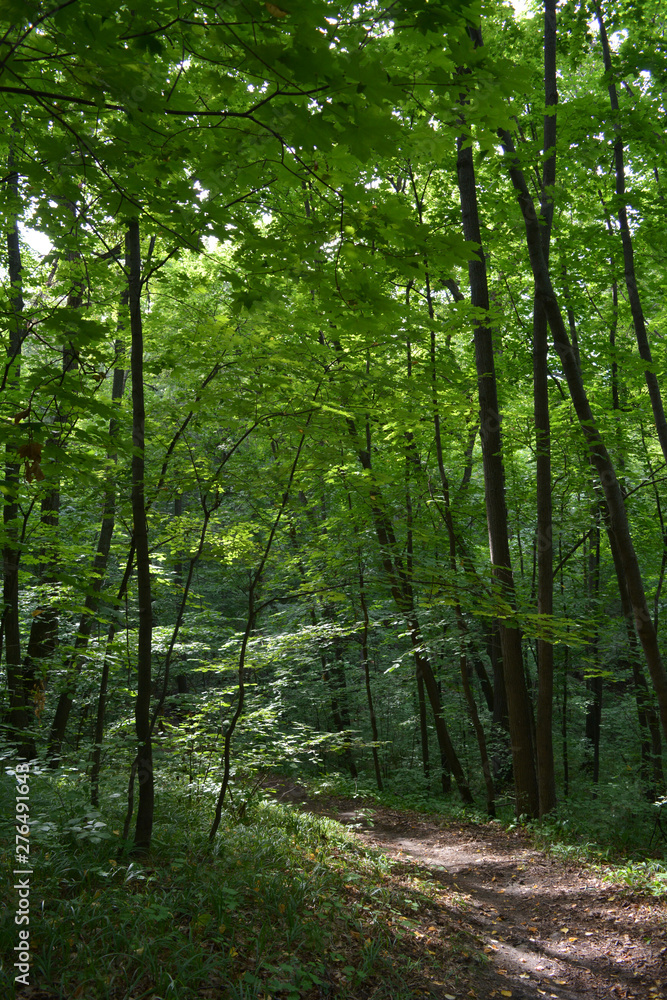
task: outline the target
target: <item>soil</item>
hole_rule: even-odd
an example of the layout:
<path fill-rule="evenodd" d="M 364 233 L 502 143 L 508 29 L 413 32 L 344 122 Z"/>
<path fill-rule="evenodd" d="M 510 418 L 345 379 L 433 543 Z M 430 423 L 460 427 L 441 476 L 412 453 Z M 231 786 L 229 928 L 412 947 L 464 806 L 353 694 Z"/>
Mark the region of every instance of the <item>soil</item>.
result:
<path fill-rule="evenodd" d="M 424 915 L 423 937 L 435 931 L 438 919 L 471 935 L 489 962 L 469 962 L 465 969 L 458 968 L 454 985 L 428 983 L 432 997 L 512 997 L 516 1000 L 543 997 L 570 1000 L 621 998 L 636 1000 L 667 1000 L 667 904 L 606 882 L 592 870 L 559 862 L 534 847 L 523 831 L 506 831 L 497 824 L 461 824 L 424 814 L 396 811 L 356 800 L 310 798 L 304 787 L 288 782 L 272 783 L 279 799 L 315 813 L 328 815 L 349 827 L 356 837 L 395 860 L 395 870 L 418 870 L 438 886 L 438 907 Z"/>

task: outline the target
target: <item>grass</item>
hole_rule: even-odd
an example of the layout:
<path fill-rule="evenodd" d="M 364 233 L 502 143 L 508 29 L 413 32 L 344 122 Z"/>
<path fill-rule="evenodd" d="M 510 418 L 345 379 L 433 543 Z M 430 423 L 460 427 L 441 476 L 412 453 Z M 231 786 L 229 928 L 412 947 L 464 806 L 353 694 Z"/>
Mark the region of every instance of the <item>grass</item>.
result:
<path fill-rule="evenodd" d="M 397 863 L 359 843 L 340 824 L 275 803 L 255 785 L 238 781 L 213 848 L 207 841 L 216 790 L 205 775 L 176 775 L 172 759 L 157 788 L 156 824 L 151 855 L 141 863 L 127 856 L 120 841 L 124 803 L 121 781 L 108 772 L 101 813 L 89 809 L 86 774 L 75 768 L 33 774 L 30 786 L 31 844 L 31 982 L 58 998 L 93 1000 L 409 1000 L 422 996 L 465 995 L 483 960 L 478 944 L 463 928 L 465 904 L 409 862 Z M 659 897 L 667 891 L 667 867 L 660 855 L 665 843 L 651 844 L 657 808 L 618 787 L 600 788 L 596 801 L 569 800 L 552 816 L 533 824 L 516 823 L 509 804 L 501 805 L 498 822 L 507 827 L 522 825 L 535 843 L 561 859 L 595 864 L 609 882 Z M 357 798 L 362 809 L 375 801 L 391 808 L 439 814 L 455 822 L 486 823 L 484 815 L 416 788 L 382 794 L 335 775 L 308 784 L 314 796 Z M 13 998 L 13 950 L 17 939 L 13 908 L 13 781 L 8 777 L 0 786 L 3 897 L 8 901 L 0 931 L 0 996 Z"/>
<path fill-rule="evenodd" d="M 39 816 L 32 838 L 31 920 L 32 984 L 72 1000 L 242 1000 L 313 1000 L 321 998 L 399 1000 L 430 995 L 433 984 L 451 983 L 475 954 L 475 943 L 458 928 L 438 899 L 438 888 L 404 866 L 394 867 L 384 855 L 366 849 L 333 820 L 311 816 L 256 796 L 245 806 L 243 822 L 229 813 L 212 850 L 206 841 L 212 802 L 205 794 L 192 799 L 185 791 L 161 791 L 160 814 L 172 819 L 156 826 L 152 855 L 142 864 L 119 853 L 120 800 L 108 800 L 105 816 L 88 816 L 75 771 L 57 776 L 35 776 L 34 813 Z M 0 950 L 5 959 L 0 975 L 0 995 L 13 998 L 12 950 L 17 938 L 12 920 L 5 920 L 0 931 Z M 4 897 L 12 900 L 12 855 L 3 855 Z M 46 803 L 53 798 L 55 781 L 60 805 L 46 822 Z"/>

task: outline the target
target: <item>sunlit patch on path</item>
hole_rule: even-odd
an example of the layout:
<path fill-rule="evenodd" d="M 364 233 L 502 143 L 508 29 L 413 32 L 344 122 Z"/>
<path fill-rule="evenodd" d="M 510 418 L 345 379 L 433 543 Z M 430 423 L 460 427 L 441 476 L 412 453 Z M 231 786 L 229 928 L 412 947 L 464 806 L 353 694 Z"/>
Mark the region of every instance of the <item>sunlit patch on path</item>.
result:
<path fill-rule="evenodd" d="M 667 1000 L 667 909 L 663 903 L 608 886 L 594 873 L 553 860 L 531 847 L 520 831 L 508 833 L 495 824 L 479 825 L 441 824 L 423 816 L 371 806 L 364 808 L 344 800 L 305 801 L 302 794 L 289 796 L 294 803 L 334 817 L 396 861 L 421 872 L 437 885 L 440 905 L 463 926 L 473 932 L 489 962 L 487 970 L 470 970 L 466 991 L 434 991 L 433 996 L 510 997 L 521 1000 L 543 997 L 565 1000 L 611 1000 Z"/>

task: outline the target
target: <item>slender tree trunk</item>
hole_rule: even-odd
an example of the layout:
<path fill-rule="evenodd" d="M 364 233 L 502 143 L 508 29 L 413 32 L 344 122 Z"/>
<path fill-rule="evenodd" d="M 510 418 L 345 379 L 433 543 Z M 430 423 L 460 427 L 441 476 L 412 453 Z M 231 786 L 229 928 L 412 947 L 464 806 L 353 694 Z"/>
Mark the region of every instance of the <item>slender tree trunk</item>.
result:
<path fill-rule="evenodd" d="M 331 661 L 324 652 L 320 652 L 321 676 L 328 693 L 334 729 L 340 735 L 348 732 L 351 724 L 347 699 L 346 680 L 344 666 L 341 662 L 341 653 L 339 644 L 335 644 L 334 656 Z M 326 510 L 324 510 L 322 521 L 318 520 L 310 510 L 308 513 L 308 518 L 313 530 L 327 537 Z M 352 777 L 356 779 L 358 773 L 350 746 L 344 746 L 342 754 L 346 765 Z M 331 623 L 332 628 L 336 628 L 336 615 L 332 605 L 322 607 L 322 619 Z M 288 531 L 293 551 L 298 555 L 299 549 L 295 527 L 290 518 Z M 310 606 L 309 612 L 312 625 L 316 626 L 319 622 L 314 600 Z M 301 579 L 305 582 L 307 578 L 305 566 L 299 556 L 298 566 Z M 351 500 L 348 493 L 348 502 L 351 508 Z M 306 499 L 300 494 L 303 504 Z"/>
<path fill-rule="evenodd" d="M 413 511 L 411 485 L 412 471 L 420 466 L 412 431 L 407 431 L 406 436 L 405 469 L 406 545 L 406 557 L 405 568 L 408 581 L 412 581 L 414 552 L 413 547 Z M 417 703 L 419 719 L 420 744 L 423 774 L 426 779 L 430 779 L 430 756 L 425 689 L 423 671 L 419 658 L 415 656 L 415 673 L 417 689 Z M 441 743 L 441 784 L 443 793 L 447 794 L 451 789 L 451 773 Z M 409 384 L 412 377 L 412 345 L 409 335 L 406 341 L 406 373 Z M 408 167 L 409 173 L 413 186 L 418 216 L 421 224 L 422 218 L 421 202 L 416 192 L 412 170 Z M 428 271 L 426 275 L 429 316 L 433 319 L 433 314 L 428 275 Z M 367 446 L 370 454 L 370 426 L 367 417 Z M 409 302 L 410 291 L 412 286 L 408 285 L 405 303 Z M 370 369 L 367 361 L 367 375 Z"/>
<path fill-rule="evenodd" d="M 8 445 L 5 459 L 3 521 L 5 541 L 3 547 L 3 592 L 2 641 L 4 649 L 9 700 L 8 725 L 11 739 L 20 758 L 31 759 L 35 756 L 34 739 L 29 733 L 31 693 L 22 668 L 19 611 L 19 564 L 20 560 L 18 520 L 19 516 L 18 500 L 20 468 L 15 447 Z M 16 396 L 19 388 L 22 344 L 26 334 L 22 279 L 22 266 L 19 235 L 20 199 L 18 161 L 15 138 L 21 129 L 16 120 L 12 125 L 12 134 L 9 145 L 7 187 L 9 202 L 9 223 L 6 234 L 9 285 L 9 303 L 6 390 Z M 19 401 L 17 397 L 17 415 L 19 411 Z"/>
<path fill-rule="evenodd" d="M 187 694 L 189 686 L 187 673 L 183 669 L 181 664 L 185 662 L 187 658 L 187 652 L 179 653 L 178 660 L 178 668 L 179 672 L 175 678 L 177 686 L 177 692 L 180 694 Z M 174 582 L 179 590 L 183 590 L 184 577 L 183 575 L 184 569 L 183 554 L 179 552 L 173 566 Z M 183 514 L 183 494 L 179 493 L 174 497 L 173 510 L 175 519 L 180 519 Z M 168 692 L 165 686 L 165 697 Z M 167 669 L 165 666 L 165 674 Z"/>
<path fill-rule="evenodd" d="M 631 534 L 622 492 L 613 463 L 606 448 L 594 417 L 564 322 L 541 246 L 540 226 L 532 198 L 516 155 L 511 135 L 503 130 L 501 137 L 508 161 L 509 174 L 517 194 L 525 225 L 527 245 L 535 283 L 535 292 L 542 300 L 573 403 L 588 450 L 589 458 L 596 470 L 604 493 L 609 519 L 610 530 L 615 534 L 637 631 L 658 700 L 663 734 L 667 736 L 667 675 L 661 657 L 655 628 L 649 612 L 640 568 Z"/>
<path fill-rule="evenodd" d="M 368 643 L 369 615 L 367 604 L 361 550 L 358 548 L 358 574 L 359 592 L 363 621 L 361 639 L 361 655 L 371 730 L 373 742 L 372 751 L 376 781 L 379 791 L 383 792 L 383 785 L 378 748 L 379 744 L 379 735 L 372 693 L 370 670 L 370 660 Z"/>
<path fill-rule="evenodd" d="M 362 550 L 358 540 L 358 530 L 356 525 L 353 521 L 353 528 L 357 544 L 357 560 L 359 597 L 362 614 L 361 649 L 361 657 L 373 744 L 372 751 L 377 787 L 379 791 L 383 791 L 383 784 L 379 754 L 379 734 L 373 699 L 370 670 L 370 660 L 368 640 L 370 618 L 367 603 Z M 353 507 L 351 494 L 346 487 L 348 506 L 351 517 L 353 514 Z"/>
<path fill-rule="evenodd" d="M 640 356 L 647 366 L 644 373 L 658 438 L 664 457 L 667 463 L 667 423 L 657 375 L 652 369 L 653 361 L 643 309 L 635 272 L 633 242 L 627 214 L 624 145 L 619 123 L 615 123 L 616 139 L 614 146 L 614 158 L 616 181 L 616 206 L 623 251 L 625 282 Z M 610 48 L 600 4 L 596 2 L 594 6 L 599 26 L 605 71 L 609 79 L 608 90 L 612 112 L 617 117 L 620 110 L 616 85 L 612 78 L 613 71 Z"/>
<path fill-rule="evenodd" d="M 348 430 L 361 466 L 373 480 L 373 491 L 369 497 L 373 521 L 381 555 L 381 561 L 394 600 L 408 627 L 417 674 L 422 676 L 433 714 L 435 727 L 442 763 L 442 788 L 445 793 L 449 790 L 450 772 L 454 777 L 463 801 L 469 803 L 473 802 L 469 786 L 451 740 L 443 714 L 439 690 L 429 657 L 425 654 L 421 627 L 416 613 L 412 583 L 400 554 L 391 519 L 386 510 L 380 486 L 374 479 L 371 458 L 371 438 L 370 421 L 366 419 L 364 444 L 362 445 L 353 419 L 348 418 Z M 334 342 L 335 349 L 340 352 L 340 343 Z"/>
<path fill-rule="evenodd" d="M 425 653 L 421 628 L 414 605 L 414 596 L 411 582 L 407 575 L 400 555 L 391 520 L 385 510 L 379 483 L 373 483 L 373 492 L 369 499 L 377 538 L 380 547 L 382 563 L 394 600 L 408 627 L 417 671 L 421 673 L 434 717 L 435 728 L 441 754 L 446 760 L 464 802 L 472 803 L 472 796 L 461 765 L 451 740 L 443 714 L 439 690 L 430 660 Z M 349 419 L 348 425 L 362 468 L 372 475 L 369 428 L 366 429 L 366 448 L 359 447 L 357 432 L 353 421 Z M 443 768 L 443 791 L 447 780 L 446 772 Z"/>
<path fill-rule="evenodd" d="M 467 652 L 468 630 L 460 603 L 457 598 L 454 606 L 459 634 L 459 665 L 465 702 L 478 744 L 487 797 L 487 814 L 495 817 L 495 792 L 491 767 L 489 761 L 485 734 L 479 715 L 470 684 Z M 432 329 L 430 341 L 430 352 L 434 433 L 437 461 L 444 504 L 444 518 L 448 534 L 450 568 L 455 579 L 457 572 L 456 552 L 457 548 L 457 538 L 452 514 L 449 481 L 445 469 L 442 441 L 436 363 L 436 334 Z M 493 711 L 493 695 L 488 677 L 480 661 L 476 660 L 476 666 L 489 707 Z M 429 317 L 432 321 L 435 315 L 428 271 L 425 278 Z M 467 487 L 472 459 L 472 450 L 467 453 L 468 462 L 464 473 L 462 489 Z"/>
<path fill-rule="evenodd" d="M 58 644 L 59 610 L 56 604 L 48 600 L 49 593 L 58 581 L 56 532 L 58 528 L 60 494 L 57 488 L 49 491 L 42 501 L 40 521 L 47 538 L 42 549 L 42 559 L 39 569 L 39 589 L 43 591 L 39 605 L 33 610 L 30 632 L 24 664 L 24 674 L 31 684 L 43 688 L 47 669 L 51 663 Z M 41 676 L 37 677 L 38 670 Z"/>
<path fill-rule="evenodd" d="M 487 521 L 492 572 L 504 600 L 514 609 L 515 597 L 509 545 L 500 423 L 492 332 L 486 321 L 477 319 L 474 325 L 474 337 L 480 411 L 480 432 L 482 447 Z M 502 623 L 500 630 L 505 684 L 512 749 L 517 815 L 537 816 L 539 812 L 539 798 L 531 729 L 532 710 L 526 685 L 519 628 Z M 468 263 L 472 305 L 488 317 L 489 301 L 486 267 L 480 228 L 472 148 L 468 140 L 460 136 L 458 143 L 457 170 L 465 240 L 476 243 L 480 248 L 475 258 Z"/>
<path fill-rule="evenodd" d="M 449 791 L 449 777 L 447 767 L 450 769 L 464 803 L 473 804 L 472 795 L 455 750 L 443 715 L 440 691 L 429 659 L 421 651 L 423 642 L 419 623 L 413 611 L 408 619 L 408 623 L 417 670 L 421 673 L 433 713 L 436 733 L 441 754 L 443 792 Z"/>
<path fill-rule="evenodd" d="M 568 675 L 570 659 L 570 647 L 566 640 L 563 645 L 563 674 L 561 690 L 561 723 L 560 728 L 563 777 L 563 794 L 566 799 L 569 794 L 569 757 L 568 734 Z M 559 537 L 558 546 L 558 554 L 559 588 L 563 611 L 563 615 L 567 617 L 566 593 L 563 567 L 564 563 L 561 540 Z M 564 519 L 564 510 L 565 500 L 562 498 L 559 514 L 561 523 Z M 567 626 L 566 637 L 570 627 Z"/>
<path fill-rule="evenodd" d="M 504 787 L 513 781 L 513 770 L 504 676 L 499 628 L 496 619 L 488 623 L 485 633 L 485 648 L 491 664 L 493 681 L 493 706 L 492 723 L 496 748 L 492 756 L 494 783 Z"/>
<path fill-rule="evenodd" d="M 641 434 L 645 460 L 649 471 L 655 499 L 657 516 L 662 542 L 662 550 L 661 563 L 654 595 L 653 612 L 656 631 L 659 631 L 659 613 L 662 590 L 667 569 L 667 529 L 663 513 L 660 493 L 647 442 L 644 427 L 641 423 Z"/>
<path fill-rule="evenodd" d="M 563 776 L 563 794 L 566 799 L 569 794 L 569 758 L 568 735 L 568 678 L 570 649 L 566 643 L 564 653 L 563 675 L 562 692 L 562 711 L 561 726 L 562 748 Z"/>
<path fill-rule="evenodd" d="M 115 625 L 112 624 L 108 631 L 106 646 L 107 652 L 104 659 L 100 681 L 96 717 L 91 769 L 91 804 L 97 806 L 99 802 L 99 777 L 101 765 L 101 752 L 104 734 L 104 724 L 110 663 L 109 650 L 115 634 Z M 102 526 L 100 534 L 108 534 L 104 523 L 110 520 L 109 544 L 115 524 L 115 484 L 109 472 L 105 489 Z M 112 393 L 112 403 L 119 405 L 124 392 L 126 371 L 117 365 L 114 370 Z M 117 456 L 114 442 L 118 430 L 119 420 L 112 416 L 109 427 L 110 447 L 107 457 L 116 466 Z M 116 358 L 120 359 L 124 352 L 122 340 L 116 340 Z M 121 598 L 124 593 L 131 566 L 130 562 L 123 583 Z M 121 306 L 126 307 L 128 302 L 123 301 Z"/>
<path fill-rule="evenodd" d="M 495 816 L 495 791 L 491 767 L 488 756 L 486 738 L 472 690 L 470 685 L 468 659 L 466 649 L 468 642 L 468 630 L 460 603 L 457 595 L 454 606 L 459 636 L 459 667 L 466 706 L 475 734 L 479 750 L 487 798 L 487 812 L 489 816 Z M 445 510 L 445 521 L 448 533 L 450 568 L 455 579 L 457 570 L 456 555 L 457 542 L 451 507 L 449 483 L 444 466 L 440 436 L 439 420 L 435 428 L 437 453 Z"/>
<path fill-rule="evenodd" d="M 132 439 L 134 452 L 132 460 L 132 514 L 137 576 L 138 619 L 137 670 L 137 694 L 135 704 L 135 713 L 137 744 L 137 771 L 139 779 L 139 797 L 133 851 L 137 853 L 146 853 L 150 848 L 154 810 L 154 786 L 150 710 L 152 670 L 152 595 L 145 495 L 145 415 L 143 361 L 143 331 L 141 307 L 142 270 L 139 221 L 135 218 L 129 222 L 126 237 L 126 254 L 129 266 L 128 275 L 131 340 L 132 411 L 133 417 Z"/>
<path fill-rule="evenodd" d="M 334 725 L 337 732 L 345 735 L 345 743 L 342 754 L 345 763 L 353 779 L 358 778 L 358 772 L 349 743 L 349 734 L 351 727 L 351 722 L 348 702 L 346 674 L 339 643 L 334 640 L 334 657 L 327 662 L 323 657 L 324 668 L 322 676 L 329 690 L 331 708 Z M 335 623 L 335 615 L 332 608 L 327 608 L 324 612 L 325 619 Z"/>
<path fill-rule="evenodd" d="M 91 804 L 95 806 L 99 805 L 99 778 L 101 770 L 101 760 L 104 732 L 104 721 L 105 717 L 111 659 L 110 651 L 117 629 L 116 623 L 112 622 L 108 629 L 106 643 L 106 653 L 101 673 L 96 716 L 94 742 L 91 761 Z M 126 562 L 126 566 L 117 596 L 119 602 L 125 597 L 134 566 L 134 546 L 132 542 Z M 128 802 L 128 826 L 123 835 L 123 840 L 127 839 L 132 810 L 132 803 Z M 134 775 L 136 765 L 136 759 L 131 770 Z"/>
<path fill-rule="evenodd" d="M 623 615 L 625 619 L 629 653 L 641 738 L 642 770 L 648 793 L 653 798 L 664 793 L 665 783 L 662 762 L 662 752 L 659 720 L 652 701 L 640 659 L 633 619 L 632 608 L 623 574 L 623 567 L 614 535 L 608 531 L 608 537 L 616 574 Z"/>
<path fill-rule="evenodd" d="M 483 775 L 486 791 L 486 799 L 487 815 L 494 818 L 496 814 L 495 805 L 495 791 L 490 763 L 488 756 L 485 735 L 469 680 L 469 669 L 464 644 L 464 632 L 462 628 L 460 640 L 461 645 L 459 661 L 462 684 L 467 708 L 475 734 L 480 754 Z"/>
<path fill-rule="evenodd" d="M 84 612 L 80 619 L 74 643 L 74 649 L 66 665 L 66 676 L 67 688 L 59 696 L 49 735 L 47 754 L 51 767 L 59 766 L 62 747 L 79 676 L 99 605 L 115 526 L 115 484 L 108 478 L 105 488 L 103 500 L 103 515 L 95 554 L 92 566 L 92 580 L 84 602 Z M 111 402 L 119 403 L 124 391 L 126 375 L 124 370 L 115 368 Z M 113 440 L 117 432 L 118 421 L 113 417 L 109 427 L 110 443 L 109 458 L 115 462 L 115 447 Z M 128 298 L 124 292 L 123 307 L 127 305 Z M 117 352 L 121 351 L 121 345 L 118 341 L 116 345 Z"/>
<path fill-rule="evenodd" d="M 598 629 L 596 624 L 593 636 L 587 647 L 589 657 L 592 662 L 591 676 L 587 677 L 586 684 L 589 694 L 586 708 L 585 731 L 589 754 L 585 765 L 595 786 L 599 781 L 601 723 L 603 684 L 598 661 Z M 594 503 L 592 516 L 595 520 L 595 528 L 589 544 L 588 555 L 584 557 L 584 569 L 586 580 L 586 589 L 592 616 L 596 619 L 599 599 L 600 571 L 600 548 L 599 503 Z"/>
<path fill-rule="evenodd" d="M 33 614 L 24 668 L 33 683 L 38 670 L 42 672 L 42 677 L 38 683 L 43 684 L 46 672 L 52 662 L 58 643 L 60 609 L 53 597 L 53 585 L 59 583 L 59 566 L 60 484 L 58 475 L 54 475 L 41 503 L 40 521 L 43 528 L 45 540 L 42 547 L 39 571 L 40 589 L 44 592 Z M 62 345 L 62 386 L 66 388 L 69 373 L 78 369 L 78 353 L 71 339 Z M 52 432 L 52 441 L 57 447 L 61 445 L 69 417 L 66 408 L 62 408 L 56 396 L 56 414 Z M 84 287 L 80 280 L 75 280 L 68 293 L 66 304 L 68 311 L 82 308 Z M 71 202 L 66 203 L 72 214 L 75 228 L 77 223 L 77 205 Z M 79 252 L 71 252 L 66 255 L 69 262 L 80 260 Z M 66 673 L 71 670 L 71 662 L 66 669 Z M 68 698 L 65 692 L 60 699 Z"/>
<path fill-rule="evenodd" d="M 423 677 L 418 666 L 416 671 L 417 691 L 417 701 L 419 717 L 419 722 L 421 753 L 423 774 L 427 780 L 430 776 L 430 763 L 429 740 L 427 721 L 426 700 Z"/>
<path fill-rule="evenodd" d="M 551 440 L 548 385 L 548 323 L 542 302 L 535 296 L 533 318 L 533 365 L 536 448 L 537 576 L 537 613 L 546 623 L 553 615 L 553 537 L 551 483 Z M 543 153 L 554 150 L 545 161 L 543 169 L 541 210 L 543 251 L 548 261 L 553 214 L 553 191 L 556 173 L 556 107 L 558 98 L 556 79 L 556 0 L 544 0 L 544 71 L 546 111 L 543 128 Z M 556 792 L 552 738 L 554 648 L 547 638 L 541 637 L 537 641 L 538 684 L 536 732 L 536 747 L 540 817 L 552 811 L 556 804 Z"/>

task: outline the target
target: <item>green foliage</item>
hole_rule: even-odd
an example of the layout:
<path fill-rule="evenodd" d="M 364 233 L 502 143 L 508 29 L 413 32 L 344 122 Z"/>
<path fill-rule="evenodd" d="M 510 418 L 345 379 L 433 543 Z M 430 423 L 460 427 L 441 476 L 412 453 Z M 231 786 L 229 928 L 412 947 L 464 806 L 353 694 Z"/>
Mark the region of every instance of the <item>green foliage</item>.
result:
<path fill-rule="evenodd" d="M 379 783 L 410 807 L 429 808 L 442 793 L 441 764 L 431 708 L 421 726 L 414 654 L 428 657 L 458 757 L 478 803 L 484 792 L 475 734 L 462 693 L 462 657 L 495 773 L 500 812 L 507 808 L 507 730 L 484 700 L 499 668 L 492 646 L 498 622 L 520 627 L 528 689 L 538 692 L 537 639 L 552 641 L 556 659 L 556 776 L 562 801 L 569 773 L 573 804 L 543 834 L 558 839 L 566 822 L 591 850 L 636 850 L 653 815 L 641 795 L 665 791 L 647 761 L 642 695 L 600 501 L 557 353 L 549 352 L 554 527 L 549 539 L 537 537 L 532 360 L 533 280 L 497 129 L 511 130 L 525 174 L 539 178 L 545 159 L 542 18 L 517 18 L 506 4 L 413 3 L 345 8 L 325 0 L 203 6 L 192 0 L 120 7 L 105 0 L 44 8 L 38 20 L 14 3 L 3 5 L 0 48 L 0 109 L 6 180 L 0 193 L 4 232 L 20 236 L 22 276 L 9 282 L 12 251 L 3 241 L 0 304 L 6 352 L 0 406 L 6 516 L 0 530 L 6 569 L 19 558 L 16 601 L 7 585 L 5 617 L 16 611 L 20 646 L 1 692 L 7 709 L 14 666 L 24 679 L 25 727 L 42 760 L 57 707 L 67 693 L 73 704 L 58 782 L 42 787 L 59 805 L 38 810 L 36 832 L 45 845 L 84 841 L 91 850 L 110 828 L 70 792 L 66 769 L 90 752 L 102 671 L 109 666 L 102 789 L 131 767 L 139 610 L 134 578 L 123 584 L 131 543 L 132 407 L 111 390 L 130 364 L 125 231 L 129 218 L 141 218 L 147 509 L 153 596 L 153 709 L 166 693 L 165 725 L 155 733 L 158 804 L 204 812 L 218 783 L 221 750 L 244 685 L 247 705 L 233 738 L 230 804 L 238 818 L 254 798 L 238 787 L 278 768 L 367 791 Z M 643 376 L 665 373 L 664 57 L 657 4 L 618 4 L 604 12 L 616 37 L 613 73 L 623 105 L 612 115 L 597 41 L 584 4 L 560 5 L 557 161 L 551 265 L 556 294 L 566 310 L 595 416 L 616 463 L 654 617 L 661 622 L 665 572 L 662 461 Z M 516 608 L 494 582 L 489 561 L 473 331 L 481 319 L 493 326 Z M 623 280 L 613 148 L 621 135 L 627 158 L 627 192 L 638 279 L 655 350 L 652 364 L 638 357 Z M 473 145 L 484 247 L 463 239 L 457 173 L 457 140 Z M 320 986 L 277 958 L 271 981 L 257 971 L 237 991 L 306 990 Z M 537 613 L 536 555 L 551 544 L 557 573 L 553 615 Z M 482 249 L 489 264 L 492 303 L 487 316 L 469 302 L 468 267 Z M 591 738 L 592 684 L 602 678 L 604 691 L 597 782 Z M 579 781 L 598 788 L 591 817 L 581 816 Z M 96 556 L 105 520 L 115 528 L 107 562 Z M 49 644 L 29 643 L 49 615 L 57 623 Z M 241 678 L 238 659 L 249 615 L 254 617 Z M 30 245 L 29 230 L 49 242 L 46 255 Z M 475 46 L 470 29 L 482 22 L 484 46 Z"/>
<path fill-rule="evenodd" d="M 407 988 L 401 982 L 411 965 L 396 956 L 396 948 L 412 935 L 410 915 L 429 899 L 417 888 L 410 892 L 391 883 L 391 865 L 387 858 L 363 847 L 336 823 L 256 798 L 239 823 L 229 814 L 212 851 L 206 845 L 204 810 L 188 807 L 186 824 L 180 800 L 166 789 L 165 823 L 158 824 L 151 861 L 143 865 L 116 854 L 108 841 L 63 837 L 57 847 L 36 830 L 34 862 L 44 900 L 43 913 L 33 932 L 34 969 L 43 988 L 71 992 L 85 983 L 87 997 L 135 996 L 138 991 L 169 992 L 182 999 L 213 983 L 224 995 L 325 996 L 353 997 L 359 989 L 374 989 L 378 997 L 408 997 Z M 83 806 L 79 778 L 73 771 L 57 776 L 40 775 L 39 791 L 52 783 L 75 809 Z M 104 811 L 117 844 L 118 801 L 106 798 Z M 2 949 L 11 952 L 11 928 L 4 927 Z"/>
<path fill-rule="evenodd" d="M 658 812 L 656 806 L 642 797 L 640 788 L 628 781 L 601 785 L 595 798 L 586 800 L 583 789 L 578 789 L 576 797 L 560 805 L 556 812 L 530 825 L 529 829 L 541 847 L 557 857 L 594 861 L 603 859 L 611 864 L 610 879 L 616 870 L 623 871 L 623 859 L 627 860 L 628 870 L 632 870 L 635 862 L 626 859 L 637 858 L 637 870 L 661 870 L 662 863 L 656 859 L 665 854 L 664 832 L 658 827 Z"/>

